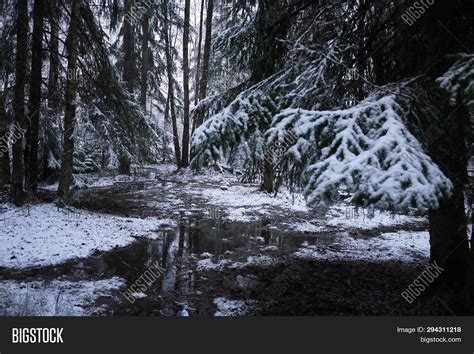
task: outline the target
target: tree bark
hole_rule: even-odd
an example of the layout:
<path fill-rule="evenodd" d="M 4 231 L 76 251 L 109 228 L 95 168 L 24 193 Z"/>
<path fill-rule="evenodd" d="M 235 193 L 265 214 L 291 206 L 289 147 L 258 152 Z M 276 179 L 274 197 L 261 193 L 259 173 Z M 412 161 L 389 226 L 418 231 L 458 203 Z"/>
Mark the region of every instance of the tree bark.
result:
<path fill-rule="evenodd" d="M 199 35 L 197 53 L 197 58 L 195 81 L 195 105 L 197 105 L 199 101 L 199 84 L 200 80 L 201 60 L 202 36 L 203 28 L 204 9 L 205 5 L 205 0 L 201 0 L 200 20 Z"/>
<path fill-rule="evenodd" d="M 29 139 L 29 153 L 27 167 L 27 178 L 26 183 L 27 189 L 36 195 L 38 184 L 38 176 L 39 172 L 38 163 L 38 148 L 40 111 L 41 99 L 42 71 L 42 42 L 43 36 L 44 6 L 45 4 L 43 0 L 35 0 L 33 8 L 33 23 L 32 56 L 31 76 L 29 105 L 30 119 L 30 130 L 27 135 Z"/>
<path fill-rule="evenodd" d="M 47 93 L 48 101 L 48 107 L 51 112 L 56 112 L 59 110 L 60 102 L 58 90 L 59 72 L 59 48 L 58 43 L 59 27 L 58 4 L 57 0 L 52 0 L 50 3 L 50 28 L 49 53 L 48 91 Z M 42 175 L 42 179 L 49 179 L 55 175 L 55 171 L 49 166 L 49 157 L 51 149 L 51 143 L 49 140 L 49 135 L 47 131 L 44 136 L 42 164 L 43 164 Z M 54 116 L 51 113 L 49 117 Z"/>
<path fill-rule="evenodd" d="M 177 120 L 176 111 L 174 91 L 173 76 L 173 66 L 171 52 L 171 48 L 169 30 L 170 30 L 169 19 L 169 1 L 163 1 L 163 15 L 164 19 L 163 24 L 163 32 L 165 43 L 166 61 L 168 81 L 168 92 L 170 100 L 170 110 L 172 122 L 172 127 L 173 137 L 175 152 L 175 157 L 178 168 L 181 166 L 181 157 L 179 139 L 177 124 Z"/>
<path fill-rule="evenodd" d="M 206 22 L 206 32 L 204 50 L 202 67 L 200 84 L 199 85 L 199 100 L 204 100 L 207 96 L 207 91 L 209 75 L 210 59 L 211 50 L 212 34 L 212 24 L 213 18 L 214 4 L 213 0 L 208 0 Z M 203 124 L 204 120 L 204 116 L 201 114 L 196 115 L 196 128 Z"/>
<path fill-rule="evenodd" d="M 26 201 L 26 194 L 24 190 L 24 169 L 23 140 L 26 129 L 26 121 L 24 107 L 24 93 L 26 77 L 27 46 L 28 26 L 28 7 L 27 0 L 18 0 L 16 5 L 18 17 L 17 22 L 17 35 L 15 67 L 15 83 L 14 102 L 15 124 L 14 130 L 13 157 L 12 195 L 15 205 L 20 206 Z"/>
<path fill-rule="evenodd" d="M 68 62 L 68 72 L 66 86 L 66 98 L 65 96 L 66 105 L 64 121 L 64 139 L 61 166 L 61 171 L 58 190 L 58 197 L 63 201 L 67 200 L 72 181 L 73 173 L 74 134 L 76 119 L 75 117 L 76 113 L 77 77 L 77 49 L 80 8 L 80 0 L 73 0 L 71 15 L 66 43 Z"/>
<path fill-rule="evenodd" d="M 271 193 L 274 191 L 273 184 L 273 158 L 271 153 L 266 152 L 264 155 L 263 170 L 263 183 L 262 187 L 263 191 L 268 192 L 266 193 Z"/>
<path fill-rule="evenodd" d="M 126 84 L 127 88 L 130 93 L 133 93 L 134 89 L 134 72 L 133 51 L 134 43 L 132 21 L 133 21 L 132 6 L 132 0 L 125 0 L 124 5 L 123 37 L 124 56 L 123 61 L 123 80 Z"/>
<path fill-rule="evenodd" d="M 140 98 L 140 103 L 146 113 L 147 95 L 147 85 L 149 65 L 150 58 L 149 47 L 149 17 L 148 13 L 144 13 L 142 20 L 142 49 L 141 47 L 142 55 L 141 77 Z"/>
<path fill-rule="evenodd" d="M 185 15 L 184 19 L 183 42 L 183 75 L 184 97 L 184 110 L 183 119 L 184 117 L 183 129 L 182 152 L 181 167 L 187 167 L 189 164 L 189 151 L 190 107 L 189 80 L 189 43 L 190 21 L 190 0 L 185 0 Z"/>
<path fill-rule="evenodd" d="M 59 104 L 59 99 L 57 89 L 58 85 L 59 73 L 59 60 L 58 41 L 59 29 L 58 20 L 59 22 L 58 13 L 58 5 L 57 0 L 52 0 L 50 4 L 51 8 L 50 21 L 50 29 L 49 54 L 49 64 L 48 87 L 48 108 L 57 108 Z"/>
<path fill-rule="evenodd" d="M 6 92 L 1 92 L 0 95 L 0 192 L 3 190 L 4 186 L 10 183 L 10 164 L 8 144 L 8 126 L 5 108 L 5 101 L 4 97 Z"/>

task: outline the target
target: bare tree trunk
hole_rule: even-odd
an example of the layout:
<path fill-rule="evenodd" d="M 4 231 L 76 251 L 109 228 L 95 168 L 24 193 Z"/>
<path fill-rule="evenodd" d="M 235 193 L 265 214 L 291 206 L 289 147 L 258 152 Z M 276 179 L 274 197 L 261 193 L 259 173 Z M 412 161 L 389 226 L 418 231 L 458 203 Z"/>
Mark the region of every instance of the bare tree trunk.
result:
<path fill-rule="evenodd" d="M 266 152 L 264 155 L 263 170 L 263 181 L 262 188 L 265 192 L 270 193 L 274 192 L 273 183 L 273 158 L 271 153 Z"/>
<path fill-rule="evenodd" d="M 8 124 L 6 113 L 5 104 L 5 96 L 7 91 L 9 79 L 9 75 L 8 68 L 5 68 L 4 78 L 5 77 L 3 90 L 0 94 L 0 192 L 2 192 L 5 185 L 9 184 L 11 176 L 10 165 L 10 160 L 8 144 L 9 143 Z M 6 4 L 2 1 L 0 4 L 0 17 L 5 15 Z"/>
<path fill-rule="evenodd" d="M 134 90 L 134 85 L 135 75 L 134 70 L 134 44 L 133 25 L 132 0 L 124 0 L 124 7 L 123 30 L 123 48 L 124 52 L 123 63 L 123 79 L 130 94 L 133 94 Z M 131 160 L 124 151 L 119 157 L 119 174 L 130 174 L 130 170 Z"/>
<path fill-rule="evenodd" d="M 204 49 L 202 70 L 200 83 L 199 88 L 199 100 L 205 99 L 207 95 L 207 89 L 209 76 L 210 58 L 211 49 L 212 33 L 212 24 L 213 18 L 214 4 L 213 0 L 208 0 L 207 10 L 206 25 L 206 33 Z M 199 114 L 196 118 L 196 128 L 203 124 L 204 119 L 203 115 Z"/>
<path fill-rule="evenodd" d="M 123 36 L 124 57 L 123 60 L 123 81 L 125 81 L 129 92 L 133 94 L 134 88 L 134 74 L 133 51 L 134 43 L 132 21 L 133 17 L 132 10 L 132 0 L 125 0 L 124 5 Z"/>
<path fill-rule="evenodd" d="M 140 103 L 146 113 L 147 88 L 147 83 L 149 66 L 150 56 L 148 44 L 149 42 L 149 13 L 144 13 L 142 20 L 142 49 L 141 47 L 142 55 L 141 77 L 140 98 Z"/>
<path fill-rule="evenodd" d="M 166 60 L 168 80 L 168 92 L 170 99 L 170 110 L 172 122 L 173 139 L 174 143 L 175 151 L 175 157 L 177 166 L 180 167 L 181 165 L 181 157 L 179 139 L 177 124 L 176 108 L 175 103 L 173 77 L 173 68 L 171 52 L 171 48 L 169 30 L 170 28 L 168 15 L 169 7 L 169 1 L 163 1 L 163 14 L 164 20 L 163 27 L 163 33 L 165 41 Z"/>
<path fill-rule="evenodd" d="M 78 33 L 80 9 L 80 0 L 73 0 L 70 22 L 66 44 L 68 59 L 68 72 L 66 86 L 66 107 L 64 121 L 64 139 L 61 166 L 61 172 L 59 182 L 58 195 L 61 200 L 68 199 L 69 189 L 72 182 L 73 172 L 74 135 L 75 123 L 77 87 L 77 51 Z"/>
<path fill-rule="evenodd" d="M 455 289 L 458 305 L 470 306 L 470 302 L 472 287 L 472 269 L 473 263 L 471 257 L 467 232 L 467 217 L 465 209 L 465 194 L 468 183 L 467 169 L 468 161 L 468 153 L 465 142 L 469 133 L 469 113 L 465 107 L 461 107 L 450 114 L 451 108 L 446 109 L 446 116 L 453 122 L 444 129 L 443 140 L 432 147 L 433 157 L 445 174 L 450 178 L 454 185 L 454 189 L 451 196 L 447 197 L 440 201 L 440 208 L 429 212 L 429 224 L 431 255 L 431 260 L 436 262 L 439 266 L 445 270 L 443 276 L 450 288 Z"/>
<path fill-rule="evenodd" d="M 17 0 L 17 6 L 18 19 L 16 24 L 17 30 L 16 56 L 15 73 L 15 88 L 14 99 L 15 127 L 13 149 L 13 165 L 12 190 L 13 202 L 18 206 L 22 205 L 26 199 L 26 194 L 24 190 L 24 173 L 23 136 L 26 131 L 26 121 L 24 107 L 24 93 L 26 77 L 27 46 L 28 28 L 28 4 L 27 0 Z"/>
<path fill-rule="evenodd" d="M 166 160 L 166 159 L 169 142 L 168 138 L 166 135 L 167 130 L 168 131 L 169 127 L 169 123 L 170 107 L 169 109 L 170 103 L 170 96 L 168 91 L 168 93 L 165 108 L 164 116 L 163 133 L 163 148 L 162 146 L 163 152 L 163 158 L 162 160 L 164 164 Z"/>
<path fill-rule="evenodd" d="M 49 65 L 48 88 L 48 108 L 58 108 L 58 99 L 59 99 L 57 90 L 59 75 L 59 59 L 58 42 L 59 28 L 58 21 L 59 23 L 58 12 L 58 5 L 57 0 L 52 0 L 50 4 L 51 8 L 50 21 L 50 30 L 49 53 Z"/>
<path fill-rule="evenodd" d="M 190 105 L 189 82 L 189 43 L 190 21 L 190 0 L 185 0 L 185 15 L 184 19 L 183 42 L 183 75 L 184 97 L 184 120 L 183 129 L 182 152 L 181 167 L 187 167 L 189 164 L 189 146 L 190 112 Z"/>
<path fill-rule="evenodd" d="M 10 183 L 10 165 L 8 145 L 8 128 L 7 119 L 6 115 L 4 98 L 5 92 L 1 92 L 0 95 L 0 192 L 3 190 L 4 186 Z"/>
<path fill-rule="evenodd" d="M 59 109 L 59 95 L 58 91 L 59 71 L 59 56 L 58 43 L 59 27 L 58 4 L 57 0 L 52 0 L 49 5 L 50 7 L 50 28 L 49 51 L 49 62 L 48 85 L 48 91 L 47 95 L 48 99 L 48 107 L 51 111 L 55 111 Z M 46 132 L 44 137 L 42 162 L 43 166 L 42 175 L 42 179 L 48 179 L 56 173 L 49 165 L 48 162 L 51 149 L 48 132 Z"/>
<path fill-rule="evenodd" d="M 199 35 L 197 53 L 196 75 L 195 76 L 195 105 L 197 105 L 199 101 L 199 82 L 200 78 L 201 62 L 201 55 L 202 41 L 203 23 L 205 0 L 201 0 L 200 20 Z"/>
<path fill-rule="evenodd" d="M 44 9 L 45 3 L 41 0 L 35 0 L 33 8 L 33 26 L 32 53 L 31 79 L 30 88 L 30 104 L 29 108 L 30 114 L 30 130 L 28 134 L 30 148 L 27 165 L 27 178 L 26 183 L 27 189 L 35 195 L 37 191 L 39 170 L 38 165 L 38 148 L 41 96 L 42 74 L 42 48 Z"/>

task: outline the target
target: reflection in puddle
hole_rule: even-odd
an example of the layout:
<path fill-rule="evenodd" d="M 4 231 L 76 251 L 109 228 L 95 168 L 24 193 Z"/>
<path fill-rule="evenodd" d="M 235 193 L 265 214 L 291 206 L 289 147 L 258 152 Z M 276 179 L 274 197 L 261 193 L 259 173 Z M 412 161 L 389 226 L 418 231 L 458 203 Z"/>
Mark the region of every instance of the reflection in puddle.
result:
<path fill-rule="evenodd" d="M 326 235 L 312 236 L 300 234 L 292 234 L 271 230 L 267 222 L 242 223 L 228 222 L 218 219 L 206 218 L 202 211 L 188 216 L 181 213 L 180 221 L 177 228 L 156 231 L 161 235 L 155 239 L 139 238 L 131 245 L 103 253 L 98 252 L 88 258 L 70 261 L 64 264 L 40 268 L 19 270 L 0 275 L 1 278 L 29 280 L 33 279 L 99 280 L 117 276 L 124 279 L 127 287 L 134 283 L 152 264 L 159 264 L 165 271 L 146 291 L 146 302 L 160 309 L 159 315 L 173 316 L 180 307 L 189 303 L 190 295 L 195 294 L 195 283 L 200 275 L 196 270 L 196 263 L 205 254 L 215 262 L 225 258 L 233 262 L 243 261 L 249 256 L 269 252 L 274 256 L 286 251 L 290 252 L 304 244 L 310 245 L 334 243 L 335 235 Z"/>

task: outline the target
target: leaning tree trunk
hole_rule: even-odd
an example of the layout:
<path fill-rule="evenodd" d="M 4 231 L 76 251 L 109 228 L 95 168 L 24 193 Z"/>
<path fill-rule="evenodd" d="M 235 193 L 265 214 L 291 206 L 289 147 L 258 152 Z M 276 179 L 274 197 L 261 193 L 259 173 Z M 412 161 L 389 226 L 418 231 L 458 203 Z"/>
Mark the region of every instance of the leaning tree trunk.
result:
<path fill-rule="evenodd" d="M 182 144 L 182 152 L 181 167 L 187 167 L 189 163 L 189 150 L 190 108 L 189 80 L 189 42 L 190 20 L 190 0 L 185 0 L 185 16 L 184 20 L 183 41 L 183 75 L 184 97 L 184 116 Z"/>
<path fill-rule="evenodd" d="M 66 42 L 68 61 L 68 75 L 66 85 L 66 98 L 65 96 L 66 105 L 64 121 L 64 137 L 63 150 L 61 164 L 61 170 L 58 191 L 58 196 L 62 201 L 67 200 L 72 181 L 73 173 L 74 134 L 75 125 L 77 85 L 77 52 L 78 32 L 80 8 L 80 0 L 73 0 L 71 15 L 68 34 Z"/>
<path fill-rule="evenodd" d="M 10 165 L 8 143 L 8 127 L 4 99 L 5 92 L 1 92 L 0 95 L 0 193 L 3 190 L 4 186 L 10 183 Z"/>
<path fill-rule="evenodd" d="M 17 30 L 15 77 L 14 108 L 15 118 L 13 152 L 13 161 L 12 192 L 13 202 L 18 206 L 22 205 L 26 199 L 26 194 L 24 190 L 24 174 L 23 135 L 26 130 L 26 122 L 24 106 L 24 93 L 26 77 L 27 46 L 28 26 L 28 0 L 17 0 L 17 9 L 18 19 L 16 24 Z"/>
<path fill-rule="evenodd" d="M 30 114 L 30 130 L 27 135 L 29 140 L 29 153 L 27 165 L 27 178 L 26 183 L 27 189 L 35 195 L 37 191 L 39 170 L 38 165 L 38 150 L 39 128 L 41 96 L 42 74 L 42 43 L 43 31 L 44 9 L 45 4 L 43 0 L 35 0 L 33 8 L 33 19 L 34 23 L 33 27 L 32 52 L 31 82 L 30 85 L 30 104 L 29 108 Z"/>
<path fill-rule="evenodd" d="M 173 68 L 171 51 L 170 34 L 170 28 L 168 16 L 169 6 L 169 1 L 164 1 L 163 6 L 163 15 L 164 19 L 163 24 L 163 32 L 165 43 L 165 50 L 167 71 L 168 81 L 168 91 L 170 102 L 170 110 L 172 123 L 172 127 L 174 146 L 176 163 L 179 168 L 181 165 L 181 157 L 179 139 L 177 124 L 176 108 L 175 103 L 174 91 Z"/>

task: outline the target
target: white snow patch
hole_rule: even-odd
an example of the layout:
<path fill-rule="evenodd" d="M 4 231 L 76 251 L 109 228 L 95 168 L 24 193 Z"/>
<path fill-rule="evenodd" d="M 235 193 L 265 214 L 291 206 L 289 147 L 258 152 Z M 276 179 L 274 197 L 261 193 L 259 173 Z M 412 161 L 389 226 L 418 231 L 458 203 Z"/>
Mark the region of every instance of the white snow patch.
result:
<path fill-rule="evenodd" d="M 189 191 L 195 194 L 198 194 L 208 199 L 210 204 L 220 206 L 226 209 L 226 219 L 239 222 L 250 222 L 258 220 L 259 216 L 274 214 L 275 208 L 279 208 L 295 212 L 308 212 L 309 210 L 303 197 L 301 194 L 292 194 L 286 190 L 280 191 L 276 196 L 272 194 L 268 194 L 257 190 L 255 185 L 244 186 L 240 185 L 233 185 L 223 188 L 217 188 L 213 187 L 207 188 L 202 188 Z"/>
<path fill-rule="evenodd" d="M 146 237 L 155 238 L 159 237 L 159 233 L 155 232 L 160 226 L 173 224 L 173 220 L 162 220 L 150 218 L 145 219 L 118 217 L 110 215 L 94 213 L 77 209 L 61 209 L 51 204 L 38 204 L 17 208 L 9 204 L 2 204 L 0 208 L 0 256 L 0 266 L 7 267 L 18 267 L 41 266 L 60 263 L 75 257 L 88 257 L 94 250 L 107 251 L 117 246 L 124 246 L 135 241 L 135 237 Z"/>
<path fill-rule="evenodd" d="M 206 258 L 208 259 L 204 259 L 197 262 L 197 271 L 203 271 L 212 270 L 216 271 L 221 270 L 228 264 L 231 262 L 228 260 L 221 260 L 217 262 L 218 263 L 213 262 L 211 258 Z"/>
<path fill-rule="evenodd" d="M 232 269 L 240 269 L 251 266 L 262 267 L 268 267 L 273 265 L 277 263 L 276 259 L 272 257 L 264 255 L 260 255 L 256 256 L 248 256 L 246 262 L 236 262 L 230 265 L 231 270 Z"/>
<path fill-rule="evenodd" d="M 213 302 L 217 307 L 217 311 L 213 316 L 222 317 L 227 317 L 246 316 L 250 315 L 252 310 L 254 307 L 256 302 L 251 300 L 244 301 L 240 300 L 229 300 L 225 298 L 221 297 L 222 298 L 216 298 Z"/>
<path fill-rule="evenodd" d="M 346 228 L 369 229 L 381 227 L 386 227 L 413 224 L 425 222 L 427 218 L 396 214 L 375 210 L 372 214 L 366 209 L 358 208 L 357 210 L 354 206 L 335 205 L 329 209 L 327 216 L 329 219 L 326 223 L 326 225 L 341 228 Z"/>
<path fill-rule="evenodd" d="M 341 235 L 334 244 L 322 247 L 314 246 L 303 247 L 293 254 L 297 257 L 316 259 L 326 259 L 330 260 L 339 259 L 375 261 L 383 261 L 396 260 L 409 263 L 424 258 L 429 258 L 429 232 L 412 232 L 400 231 L 395 233 L 387 233 L 377 237 L 372 237 L 367 239 L 357 238 L 353 238 L 346 233 Z"/>
<path fill-rule="evenodd" d="M 94 281 L 80 281 L 76 282 L 57 280 L 49 281 L 34 281 L 30 282 L 4 281 L 0 281 L 0 315 L 5 316 L 84 316 L 100 314 L 104 309 L 103 307 L 94 308 L 94 303 L 99 297 L 110 296 L 111 291 L 119 288 L 125 284 L 124 280 L 117 277 L 109 279 Z"/>

